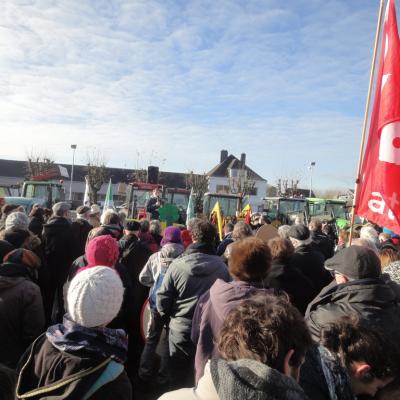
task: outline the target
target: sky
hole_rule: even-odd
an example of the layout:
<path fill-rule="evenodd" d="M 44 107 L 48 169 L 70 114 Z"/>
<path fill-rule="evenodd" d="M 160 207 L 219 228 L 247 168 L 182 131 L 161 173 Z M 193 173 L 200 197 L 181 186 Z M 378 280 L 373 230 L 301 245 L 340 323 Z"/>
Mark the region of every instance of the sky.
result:
<path fill-rule="evenodd" d="M 303 187 L 309 187 L 310 172 L 307 167 L 314 160 L 313 183 L 315 189 L 352 188 L 354 183 L 379 2 L 375 0 L 159 0 L 1 0 L 0 8 L 0 158 L 25 160 L 28 154 L 46 154 L 61 163 L 72 163 L 71 144 L 77 144 L 75 163 L 86 164 L 89 156 L 99 153 L 110 167 L 145 168 L 149 165 L 157 165 L 165 171 L 206 173 L 219 162 L 220 150 L 225 149 L 238 157 L 246 152 L 248 165 L 272 184 L 279 178 L 300 179 Z"/>

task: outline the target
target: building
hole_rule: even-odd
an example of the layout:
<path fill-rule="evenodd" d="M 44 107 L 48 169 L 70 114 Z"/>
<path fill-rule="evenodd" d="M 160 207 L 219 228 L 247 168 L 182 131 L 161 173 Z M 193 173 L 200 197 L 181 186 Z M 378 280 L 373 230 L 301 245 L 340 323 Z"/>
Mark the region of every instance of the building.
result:
<path fill-rule="evenodd" d="M 235 194 L 244 193 L 246 198 L 251 206 L 253 211 L 262 211 L 263 207 L 263 199 L 266 195 L 267 189 L 267 180 L 260 176 L 247 166 L 246 161 L 246 154 L 242 152 L 240 159 L 236 158 L 233 154 L 229 155 L 227 150 L 222 150 L 220 154 L 220 163 L 207 173 L 208 179 L 208 189 L 210 193 L 223 194 Z"/>
<path fill-rule="evenodd" d="M 186 189 L 186 180 L 187 174 L 171 172 L 160 171 L 155 167 L 149 167 L 148 171 L 145 170 L 137 171 L 131 169 L 113 168 L 106 168 L 108 177 L 112 179 L 114 200 L 117 204 L 125 201 L 127 187 L 127 183 L 131 182 L 136 179 L 134 177 L 140 175 L 145 180 L 147 174 L 151 171 L 157 175 L 154 178 L 161 184 L 174 188 Z M 8 160 L 0 159 L 0 186 L 6 186 L 11 188 L 11 194 L 15 196 L 19 196 L 18 189 L 24 181 L 27 174 L 27 163 L 24 161 Z M 83 201 L 85 189 L 85 177 L 87 174 L 87 167 L 83 165 L 74 165 L 74 170 L 72 186 L 72 200 L 79 202 Z M 67 171 L 65 178 L 63 178 L 66 197 L 68 200 L 71 182 L 70 180 L 72 165 L 68 164 L 59 165 Z M 98 201 L 101 202 L 105 199 L 108 183 L 103 184 L 98 194 Z"/>

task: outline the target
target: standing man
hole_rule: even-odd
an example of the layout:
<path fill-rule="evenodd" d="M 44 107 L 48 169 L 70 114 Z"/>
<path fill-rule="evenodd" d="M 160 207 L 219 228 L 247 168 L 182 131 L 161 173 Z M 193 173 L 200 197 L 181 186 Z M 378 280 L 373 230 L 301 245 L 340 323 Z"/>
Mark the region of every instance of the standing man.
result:
<path fill-rule="evenodd" d="M 161 207 L 163 202 L 161 196 L 161 192 L 159 188 L 155 188 L 152 193 L 152 195 L 146 204 L 146 212 L 151 214 L 151 219 L 159 219 L 159 214 L 158 209 Z"/>
<path fill-rule="evenodd" d="M 92 228 L 93 228 L 88 221 L 89 221 L 91 209 L 86 206 L 81 206 L 76 209 L 77 215 L 76 221 L 72 222 L 71 226 L 73 238 L 73 258 L 74 260 L 79 257 L 85 253 L 85 248 L 88 235 Z"/>
<path fill-rule="evenodd" d="M 194 382 L 194 366 L 195 346 L 191 339 L 192 320 L 196 306 L 201 295 L 205 293 L 215 282 L 219 278 L 226 282 L 231 280 L 227 267 L 221 258 L 217 256 L 214 247 L 214 243 L 217 231 L 214 225 L 207 221 L 195 219 L 191 227 L 191 231 L 193 242 L 182 255 L 172 262 L 166 273 L 162 284 L 157 294 L 157 308 L 160 315 L 170 319 L 169 332 L 170 370 L 174 372 L 170 376 L 172 387 L 185 387 L 192 386 Z"/>
<path fill-rule="evenodd" d="M 55 313 L 53 319 L 63 318 L 57 314 L 58 310 L 63 309 L 62 289 L 63 285 L 67 278 L 69 268 L 73 260 L 73 240 L 71 224 L 69 217 L 70 204 L 66 202 L 58 202 L 52 208 L 52 215 L 43 229 L 42 240 L 44 255 L 45 256 L 48 279 L 43 295 L 46 319 L 49 324 L 52 316 L 53 304 Z"/>

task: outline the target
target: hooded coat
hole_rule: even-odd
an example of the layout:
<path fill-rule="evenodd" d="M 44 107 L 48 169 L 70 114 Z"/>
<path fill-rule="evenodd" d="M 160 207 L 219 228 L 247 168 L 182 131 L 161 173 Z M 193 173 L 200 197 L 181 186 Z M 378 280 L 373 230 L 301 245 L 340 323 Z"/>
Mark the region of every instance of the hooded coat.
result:
<path fill-rule="evenodd" d="M 20 358 L 26 349 L 38 335 L 42 333 L 45 327 L 45 322 L 42 298 L 38 285 L 32 281 L 27 267 L 21 264 L 12 263 L 8 262 L 0 266 L 0 362 L 11 368 L 15 368 Z"/>
<path fill-rule="evenodd" d="M 80 400 L 84 399 L 97 400 L 119 399 L 124 400 L 132 400 L 132 390 L 131 385 L 122 365 L 109 358 L 79 352 L 70 353 L 66 351 L 58 351 L 43 334 L 33 344 L 29 350 L 25 353 L 18 366 L 19 377 L 16 390 L 18 400 L 29 394 L 29 399 L 36 400 L 47 398 L 57 400 Z"/>
<path fill-rule="evenodd" d="M 400 329 L 399 325 L 400 311 L 397 295 L 390 285 L 386 284 L 381 278 L 369 278 L 356 280 L 341 284 L 337 284 L 333 282 L 322 291 L 309 305 L 306 314 L 306 320 L 313 338 L 317 343 L 319 341 L 321 329 L 329 324 L 336 322 L 343 317 L 355 314 L 372 325 L 379 325 L 383 331 L 388 332 L 395 330 L 398 334 Z"/>
<path fill-rule="evenodd" d="M 308 305 L 314 298 L 315 289 L 310 279 L 305 276 L 300 270 L 296 268 L 289 262 L 273 260 L 267 276 L 264 280 L 265 286 L 275 289 L 278 291 L 285 291 L 289 296 L 291 302 L 304 316 Z"/>
<path fill-rule="evenodd" d="M 204 375 L 200 380 L 196 388 L 187 389 L 183 389 L 167 393 L 160 397 L 159 400 L 229 400 L 237 399 L 256 400 L 309 400 L 303 390 L 293 378 L 289 377 L 270 367 L 257 361 L 248 359 L 243 359 L 235 361 L 227 361 L 220 359 L 212 359 L 206 366 Z"/>
<path fill-rule="evenodd" d="M 296 248 L 291 260 L 291 264 L 298 269 L 311 281 L 314 286 L 315 290 L 313 297 L 317 295 L 320 291 L 332 281 L 332 277 L 328 271 L 324 267 L 324 256 L 312 243 L 310 244 L 302 245 Z"/>
<path fill-rule="evenodd" d="M 82 218 L 78 218 L 76 221 L 72 222 L 71 227 L 73 239 L 73 259 L 75 259 L 84 254 L 85 254 L 85 248 L 89 232 L 94 228 L 89 224 L 89 222 Z"/>
<path fill-rule="evenodd" d="M 196 243 L 189 246 L 183 254 L 171 263 L 167 271 L 160 289 L 157 294 L 157 309 L 162 316 L 170 317 L 170 339 L 171 333 L 176 331 L 177 335 L 171 335 L 179 342 L 174 344 L 192 353 L 194 349 L 190 337 L 193 317 L 197 303 L 201 295 L 205 293 L 214 283 L 218 278 L 224 281 L 230 281 L 230 276 L 227 268 L 224 262 L 216 254 L 212 246 L 204 243 Z"/>
<path fill-rule="evenodd" d="M 43 293 L 43 298 L 47 320 L 51 320 L 50 319 L 56 292 L 58 290 L 57 307 L 61 307 L 62 293 L 62 286 L 67 279 L 69 268 L 73 260 L 73 244 L 71 224 L 65 217 L 53 217 L 43 226 L 42 242 L 44 257 L 46 261 L 46 266 L 48 274 L 48 281 L 46 287 L 42 287 Z"/>
<path fill-rule="evenodd" d="M 225 318 L 227 314 L 239 304 L 243 299 L 255 294 L 260 293 L 270 294 L 274 291 L 259 288 L 253 284 L 242 281 L 238 281 L 226 282 L 218 278 L 210 289 L 205 294 L 201 296 L 197 305 L 193 318 L 191 336 L 193 342 L 196 346 L 195 365 L 196 383 L 203 374 L 204 368 L 208 360 L 212 358 L 218 358 L 220 355 L 217 349 L 216 340 Z"/>

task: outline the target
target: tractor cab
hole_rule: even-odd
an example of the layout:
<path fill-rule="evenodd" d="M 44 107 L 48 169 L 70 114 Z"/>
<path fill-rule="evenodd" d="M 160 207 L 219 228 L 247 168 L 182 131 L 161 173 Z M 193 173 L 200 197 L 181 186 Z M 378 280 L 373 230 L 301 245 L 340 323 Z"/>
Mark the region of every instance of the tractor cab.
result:
<path fill-rule="evenodd" d="M 158 188 L 162 194 L 164 185 L 141 182 L 133 182 L 128 184 L 126 200 L 124 207 L 127 211 L 128 218 L 138 218 L 143 217 L 146 213 L 146 205 L 147 201 L 151 196 L 154 189 Z"/>
<path fill-rule="evenodd" d="M 277 227 L 281 225 L 290 225 L 294 224 L 296 219 L 299 219 L 302 223 L 306 223 L 307 219 L 307 203 L 305 198 L 301 198 L 275 197 L 265 197 L 264 200 L 264 211 L 272 222 L 273 225 Z"/>
<path fill-rule="evenodd" d="M 243 196 L 232 194 L 223 194 L 205 193 L 203 201 L 203 214 L 209 216 L 215 205 L 218 201 L 220 206 L 222 217 L 228 218 L 236 217 L 242 208 L 241 201 Z"/>

